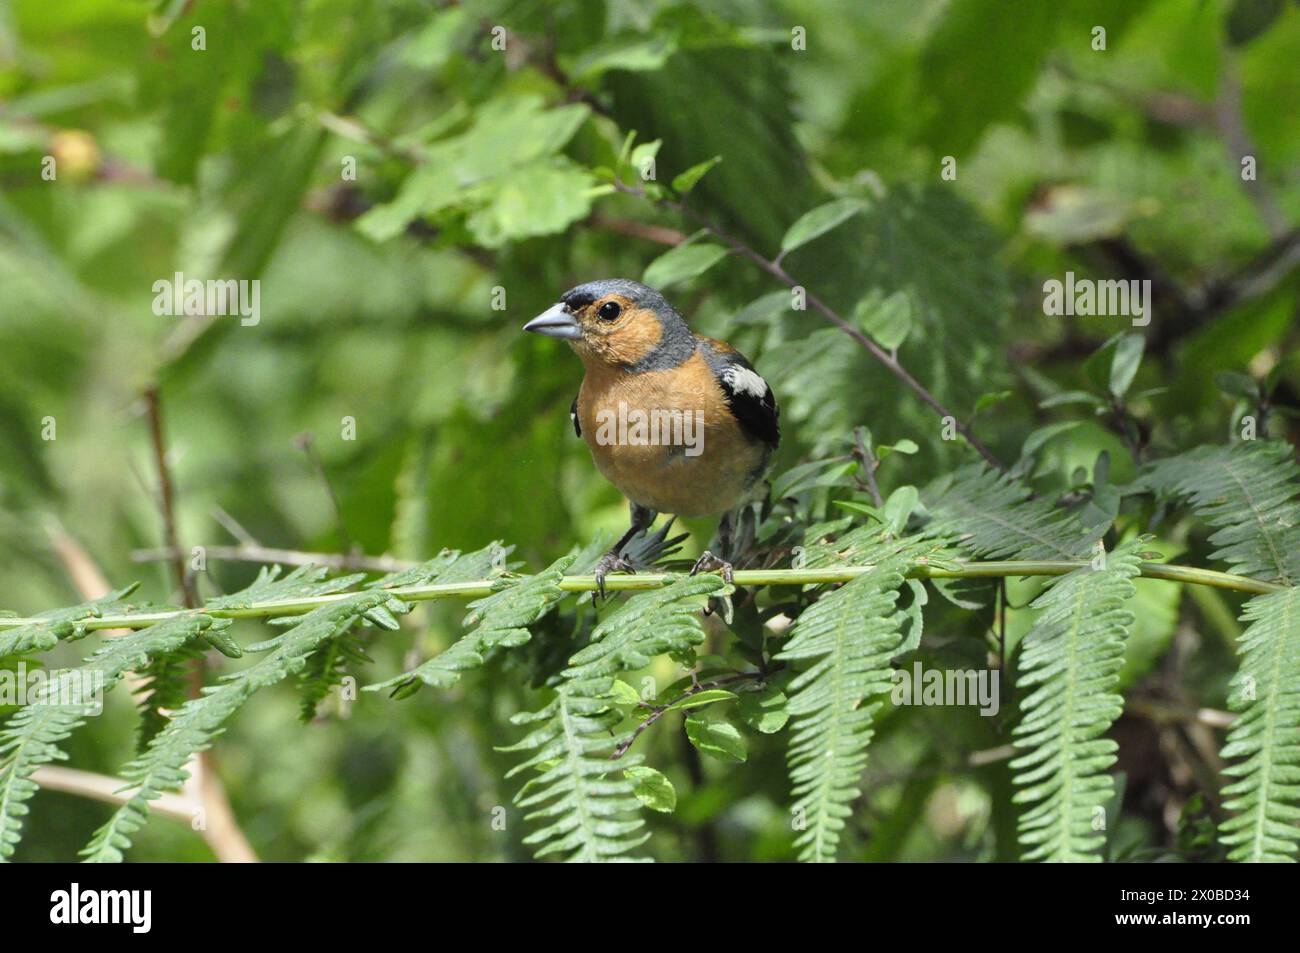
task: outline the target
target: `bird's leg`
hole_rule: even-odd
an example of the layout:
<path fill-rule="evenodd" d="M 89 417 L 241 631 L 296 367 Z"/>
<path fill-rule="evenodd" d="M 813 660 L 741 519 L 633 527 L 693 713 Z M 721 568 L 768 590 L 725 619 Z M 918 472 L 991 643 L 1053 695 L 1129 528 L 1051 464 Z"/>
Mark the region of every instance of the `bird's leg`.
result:
<path fill-rule="evenodd" d="M 605 578 L 611 572 L 635 573 L 634 566 L 621 556 L 623 548 L 638 534 L 646 530 L 653 522 L 657 513 L 638 504 L 631 503 L 631 526 L 609 551 L 600 558 L 593 572 L 599 597 L 606 597 Z"/>
<path fill-rule="evenodd" d="M 705 550 L 697 560 L 689 574 L 694 575 L 704 572 L 720 571 L 725 582 L 729 585 L 734 584 L 733 567 L 730 561 L 731 551 L 732 522 L 733 514 L 729 511 L 721 519 L 718 532 L 718 539 L 721 558 L 713 555 L 709 550 Z"/>

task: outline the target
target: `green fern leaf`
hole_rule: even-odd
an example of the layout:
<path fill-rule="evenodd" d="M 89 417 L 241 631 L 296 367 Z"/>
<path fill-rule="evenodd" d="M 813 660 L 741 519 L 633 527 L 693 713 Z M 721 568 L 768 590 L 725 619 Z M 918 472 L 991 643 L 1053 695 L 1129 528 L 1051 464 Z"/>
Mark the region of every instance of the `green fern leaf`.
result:
<path fill-rule="evenodd" d="M 464 624 L 475 628 L 455 642 L 446 650 L 412 670 L 380 683 L 367 686 L 368 691 L 392 690 L 404 696 L 420 683 L 437 688 L 446 688 L 458 681 L 463 671 L 481 666 L 488 651 L 498 647 L 514 647 L 526 643 L 531 637 L 527 627 L 542 619 L 567 593 L 559 588 L 559 583 L 576 557 L 570 554 L 536 575 L 500 581 L 501 589 L 489 596 L 471 603 Z"/>
<path fill-rule="evenodd" d="M 149 801 L 180 786 L 188 776 L 185 766 L 196 753 L 207 749 L 221 732 L 225 723 L 254 693 L 304 669 L 308 657 L 321 644 L 344 633 L 375 608 L 388 604 L 393 597 L 383 590 L 360 593 L 315 609 L 296 620 L 294 625 L 267 643 L 270 652 L 255 665 L 229 676 L 181 707 L 143 753 L 130 763 L 122 774 L 136 791 L 96 833 L 82 854 L 90 862 L 121 861 L 133 834 L 147 822 Z M 295 573 L 283 582 L 314 587 L 329 585 L 314 579 L 306 581 L 310 574 Z M 277 595 L 272 598 L 293 598 Z"/>
<path fill-rule="evenodd" d="M 801 861 L 833 862 L 851 802 L 860 794 L 859 781 L 873 729 L 873 717 L 891 683 L 890 661 L 901 645 L 901 617 L 896 608 L 899 590 L 923 547 L 918 541 L 882 541 L 864 548 L 846 540 L 840 544 L 852 546 L 858 558 L 876 568 L 824 596 L 799 616 L 790 638 L 776 659 L 794 662 L 816 660 L 790 683 L 788 708 L 793 721 L 793 735 L 788 757 L 793 788 L 795 818 L 803 824 L 796 841 Z"/>
<path fill-rule="evenodd" d="M 958 544 L 975 555 L 994 559 L 1013 558 L 1029 560 L 1074 560 L 1087 552 L 1104 533 L 1106 525 L 1086 529 L 1075 517 L 1042 500 L 1032 499 L 1029 486 L 1009 475 L 1002 475 L 981 463 L 967 466 L 932 483 L 922 495 L 933 518 L 932 524 L 944 533 L 960 532 Z"/>
<path fill-rule="evenodd" d="M 527 781 L 516 796 L 516 803 L 527 812 L 524 819 L 545 825 L 528 835 L 524 842 L 535 846 L 538 858 L 557 852 L 572 862 L 641 859 L 627 856 L 644 842 L 642 805 L 623 770 L 640 762 L 635 756 L 612 760 L 610 756 L 622 738 L 612 732 L 622 718 L 614 704 L 613 683 L 616 672 L 642 667 L 658 654 L 682 652 L 704 641 L 699 615 L 709 598 L 730 589 L 717 575 L 678 578 L 665 588 L 634 596 L 595 629 L 591 643 L 573 656 L 550 701 L 540 710 L 515 716 L 514 723 L 536 725 L 525 738 L 502 751 L 530 751 L 529 757 L 510 772 L 510 777 L 534 768 L 541 773 Z"/>
<path fill-rule="evenodd" d="M 174 652 L 217 625 L 226 624 L 197 613 L 183 616 L 110 640 L 76 669 L 62 672 L 46 685 L 44 694 L 16 712 L 0 732 L 0 861 L 12 856 L 21 835 L 22 820 L 27 812 L 27 801 L 37 792 L 37 785 L 30 778 L 39 766 L 67 758 L 58 745 L 97 710 L 96 699 L 84 697 L 86 692 L 106 693 L 129 671 L 143 669 L 151 658 Z"/>
<path fill-rule="evenodd" d="M 1188 497 L 1199 516 L 1218 529 L 1208 539 L 1219 548 L 1213 555 L 1242 574 L 1291 586 L 1300 582 L 1300 482 L 1300 468 L 1294 460 L 1294 449 L 1286 442 L 1248 442 L 1226 447 L 1203 447 L 1151 464 L 1136 485 L 1166 495 Z"/>
<path fill-rule="evenodd" d="M 1123 699 L 1116 693 L 1126 641 L 1135 620 L 1126 605 L 1137 590 L 1130 580 L 1139 573 L 1141 539 L 1131 541 L 1105 557 L 1105 568 L 1084 567 L 1055 580 L 1031 605 L 1039 612 L 1022 645 L 1017 689 L 1027 693 L 1021 702 L 1022 718 L 1014 732 L 1016 748 L 1031 749 L 1011 762 L 1020 789 L 1015 796 L 1016 803 L 1032 805 L 1020 817 L 1020 838 L 1026 860 L 1097 861 L 1104 842 L 1104 805 L 1113 797 L 1114 783 L 1108 771 L 1115 761 L 1116 742 L 1102 737 L 1122 711 Z"/>
<path fill-rule="evenodd" d="M 1137 484 L 1162 494 L 1189 498 L 1196 514 L 1217 529 L 1208 538 L 1218 548 L 1214 555 L 1240 573 L 1293 587 L 1273 594 L 1256 597 L 1246 604 L 1242 619 L 1251 623 L 1241 636 L 1242 663 L 1233 680 L 1229 706 L 1242 713 L 1231 728 L 1221 754 L 1225 760 L 1245 758 L 1225 769 L 1226 774 L 1240 779 L 1225 787 L 1226 807 L 1238 813 L 1221 824 L 1221 838 L 1234 861 L 1293 861 L 1300 841 L 1300 645 L 1300 612 L 1294 587 L 1300 576 L 1300 471 L 1289 443 L 1248 442 L 1227 447 L 1202 447 L 1151 465 Z"/>
<path fill-rule="evenodd" d="M 120 602 L 137 588 L 137 583 L 123 589 L 112 592 L 102 598 L 73 607 L 48 611 L 37 617 L 40 621 L 5 631 L 0 633 L 0 657 L 47 651 L 63 640 L 73 640 L 83 637 L 86 631 L 83 622 L 99 617 L 107 611 L 125 610 L 131 608 Z"/>
<path fill-rule="evenodd" d="M 1221 841 L 1232 848 L 1229 857 L 1237 861 L 1294 861 L 1300 841 L 1300 588 L 1291 588 L 1248 601 L 1242 618 L 1251 623 L 1241 636 L 1242 664 L 1231 684 L 1229 706 L 1243 714 L 1233 723 L 1222 752 L 1224 759 L 1244 758 L 1224 769 L 1226 774 L 1241 779 L 1224 788 L 1225 807 L 1237 813 L 1221 825 Z"/>

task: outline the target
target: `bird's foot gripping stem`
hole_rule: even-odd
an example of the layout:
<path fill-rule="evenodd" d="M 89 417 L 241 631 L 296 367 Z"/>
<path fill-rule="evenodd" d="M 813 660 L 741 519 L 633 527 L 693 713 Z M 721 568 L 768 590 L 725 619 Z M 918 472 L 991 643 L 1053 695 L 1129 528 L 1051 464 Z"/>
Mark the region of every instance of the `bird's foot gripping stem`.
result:
<path fill-rule="evenodd" d="M 603 555 L 597 563 L 593 573 L 597 589 L 593 596 L 593 600 L 607 597 L 605 582 L 607 575 L 613 572 L 620 572 L 634 574 L 635 570 L 632 564 L 620 554 L 619 550 L 611 550 Z"/>
<path fill-rule="evenodd" d="M 706 550 L 696 561 L 689 574 L 693 576 L 705 572 L 712 572 L 721 571 L 722 578 L 729 585 L 734 585 L 733 568 L 731 563 L 714 556 L 710 551 Z"/>

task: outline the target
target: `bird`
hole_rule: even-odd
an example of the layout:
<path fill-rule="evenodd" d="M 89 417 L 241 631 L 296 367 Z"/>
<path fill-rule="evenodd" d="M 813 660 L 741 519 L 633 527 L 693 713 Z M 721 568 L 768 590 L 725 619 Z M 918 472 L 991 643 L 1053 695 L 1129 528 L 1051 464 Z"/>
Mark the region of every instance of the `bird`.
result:
<path fill-rule="evenodd" d="M 662 513 L 685 517 L 721 516 L 718 534 L 721 559 L 706 549 L 690 572 L 720 571 L 729 584 L 734 578 L 729 556 L 735 508 L 755 493 L 780 442 L 779 411 L 772 389 L 746 358 L 727 343 L 693 333 L 682 316 L 659 291 L 634 280 L 613 278 L 586 282 L 563 293 L 558 302 L 525 324 L 522 330 L 567 341 L 581 361 L 585 374 L 569 411 L 575 433 L 587 443 L 597 470 L 629 499 L 630 528 L 598 562 L 594 572 L 597 591 L 603 596 L 608 573 L 636 571 L 623 555 L 624 548 Z"/>

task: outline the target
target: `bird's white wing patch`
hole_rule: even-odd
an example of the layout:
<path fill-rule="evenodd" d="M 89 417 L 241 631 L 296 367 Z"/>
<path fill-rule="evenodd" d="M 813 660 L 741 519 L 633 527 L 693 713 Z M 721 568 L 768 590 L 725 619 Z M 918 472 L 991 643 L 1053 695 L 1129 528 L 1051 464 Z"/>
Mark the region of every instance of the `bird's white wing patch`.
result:
<path fill-rule="evenodd" d="M 768 384 L 761 376 L 751 369 L 732 364 L 725 370 L 724 377 L 733 392 L 745 394 L 760 400 L 768 393 Z"/>

